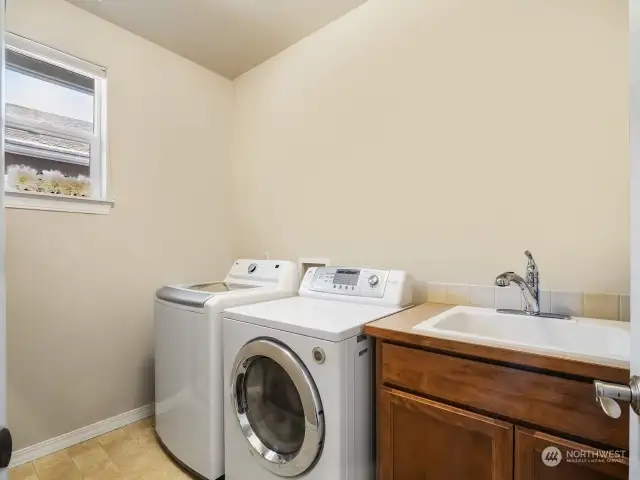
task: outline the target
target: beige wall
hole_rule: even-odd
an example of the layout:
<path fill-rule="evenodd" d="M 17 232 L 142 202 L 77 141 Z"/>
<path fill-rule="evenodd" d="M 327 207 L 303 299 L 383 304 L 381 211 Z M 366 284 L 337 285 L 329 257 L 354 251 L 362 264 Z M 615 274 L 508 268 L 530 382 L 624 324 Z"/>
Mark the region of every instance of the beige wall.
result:
<path fill-rule="evenodd" d="M 543 288 L 626 293 L 629 287 L 627 91 L 627 13 L 625 0 L 369 0 L 366 4 L 237 79 L 237 149 L 234 162 L 234 246 L 236 255 L 256 256 L 267 250 L 272 257 L 327 256 L 335 263 L 360 264 L 407 269 L 419 280 L 491 284 L 496 274 L 507 269 L 521 271 L 525 265 L 524 248 L 532 250 L 540 264 Z"/>
<path fill-rule="evenodd" d="M 153 402 L 153 292 L 164 283 L 213 278 L 225 273 L 231 262 L 230 234 L 226 216 L 229 172 L 230 116 L 233 105 L 233 84 L 215 74 L 60 0 L 10 0 L 7 29 L 106 67 L 109 84 L 109 143 L 115 208 L 109 216 L 97 216 L 7 209 L 8 385 L 8 416 L 18 449 Z"/>

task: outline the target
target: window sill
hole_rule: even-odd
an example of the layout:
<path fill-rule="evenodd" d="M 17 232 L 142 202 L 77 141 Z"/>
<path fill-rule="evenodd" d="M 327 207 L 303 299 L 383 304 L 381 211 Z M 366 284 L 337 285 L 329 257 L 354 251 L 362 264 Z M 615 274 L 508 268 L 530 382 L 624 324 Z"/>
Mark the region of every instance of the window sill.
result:
<path fill-rule="evenodd" d="M 103 215 L 108 214 L 114 205 L 114 201 L 103 200 L 91 198 L 75 197 L 34 192 L 5 191 L 5 207 L 9 208 L 66 212 L 86 214 L 96 214 Z"/>

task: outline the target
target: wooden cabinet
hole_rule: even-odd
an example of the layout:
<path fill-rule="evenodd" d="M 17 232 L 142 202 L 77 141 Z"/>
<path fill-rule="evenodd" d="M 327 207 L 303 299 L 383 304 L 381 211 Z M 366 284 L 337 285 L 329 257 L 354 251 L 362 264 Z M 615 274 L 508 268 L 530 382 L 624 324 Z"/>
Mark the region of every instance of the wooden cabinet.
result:
<path fill-rule="evenodd" d="M 392 389 L 382 388 L 379 393 L 378 425 L 380 434 L 378 446 L 379 464 L 379 480 L 449 480 L 453 479 L 494 480 L 511 480 L 513 476 L 513 441 L 514 429 L 512 424 Z"/>
<path fill-rule="evenodd" d="M 552 372 L 526 369 L 514 364 L 502 364 L 389 342 L 378 340 L 376 345 L 377 429 L 378 480 L 628 480 L 628 462 L 622 455 L 628 448 L 628 411 L 619 419 L 607 418 L 593 398 L 593 378 L 557 375 Z M 556 447 L 563 459 L 557 465 L 548 467 L 543 460 L 543 450 L 548 447 Z M 604 457 L 618 451 L 622 456 L 617 461 Z M 603 446 L 600 450 L 588 444 Z"/>
<path fill-rule="evenodd" d="M 405 389 L 484 412 L 557 431 L 605 445 L 609 445 L 624 449 L 628 448 L 628 409 L 623 409 L 623 418 L 613 419 L 605 415 L 594 398 L 593 382 L 577 380 L 527 371 L 508 366 L 500 365 L 391 344 L 383 343 L 381 349 L 380 379 L 384 384 Z"/>
<path fill-rule="evenodd" d="M 595 461 L 598 451 L 592 447 L 543 433 L 516 427 L 515 452 L 515 480 L 628 480 L 628 461 L 624 458 L 621 463 Z M 553 448 L 547 454 L 551 454 L 550 460 L 558 459 L 557 465 L 550 466 L 543 463 L 543 451 L 549 447 Z"/>

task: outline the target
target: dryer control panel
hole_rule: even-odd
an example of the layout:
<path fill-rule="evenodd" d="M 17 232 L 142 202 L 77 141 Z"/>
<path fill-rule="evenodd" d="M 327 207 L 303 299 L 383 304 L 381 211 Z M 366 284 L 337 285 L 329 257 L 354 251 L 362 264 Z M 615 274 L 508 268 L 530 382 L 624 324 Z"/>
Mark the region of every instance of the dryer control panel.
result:
<path fill-rule="evenodd" d="M 402 271 L 360 267 L 315 267 L 308 270 L 303 278 L 299 293 L 300 296 L 304 296 L 375 305 L 384 305 L 403 306 L 411 303 L 411 281 L 406 272 Z"/>

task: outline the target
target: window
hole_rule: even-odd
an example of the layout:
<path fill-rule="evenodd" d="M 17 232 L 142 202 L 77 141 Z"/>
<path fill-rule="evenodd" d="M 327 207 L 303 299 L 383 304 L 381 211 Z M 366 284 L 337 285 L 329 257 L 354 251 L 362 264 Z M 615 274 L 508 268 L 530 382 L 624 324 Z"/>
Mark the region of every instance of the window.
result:
<path fill-rule="evenodd" d="M 102 200 L 106 199 L 106 74 L 103 68 L 13 34 L 8 34 L 6 41 L 6 76 L 5 173 L 7 181 L 7 192 L 17 191 L 29 195 L 56 197 L 68 200 L 72 196 Z M 18 170 L 13 166 L 24 166 L 28 168 Z"/>

